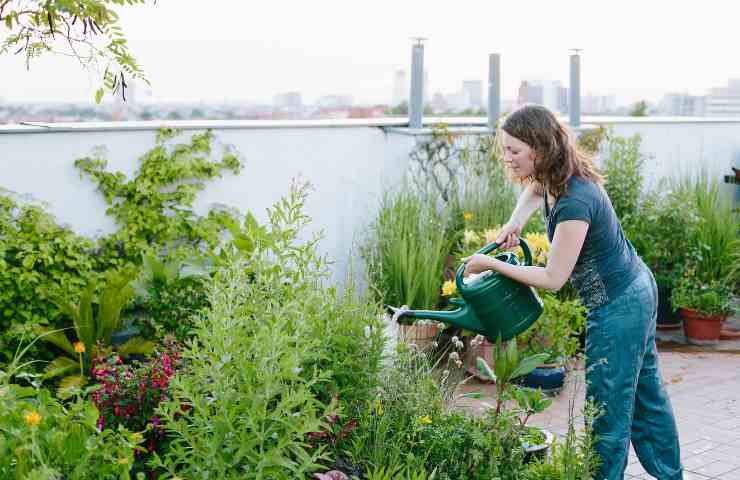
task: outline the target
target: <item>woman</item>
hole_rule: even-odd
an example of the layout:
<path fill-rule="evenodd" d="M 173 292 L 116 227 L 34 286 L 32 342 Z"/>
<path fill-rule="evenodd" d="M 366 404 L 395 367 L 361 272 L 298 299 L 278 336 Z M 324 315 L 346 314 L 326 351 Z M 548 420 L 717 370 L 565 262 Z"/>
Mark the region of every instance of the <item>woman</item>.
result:
<path fill-rule="evenodd" d="M 678 436 L 671 406 L 661 382 L 655 339 L 657 291 L 652 274 L 627 240 L 591 159 L 577 148 L 570 134 L 547 108 L 527 105 L 506 117 L 498 135 L 504 163 L 513 178 L 526 185 L 509 220 L 495 240 L 505 248 L 516 247 L 522 229 L 533 212 L 543 205 L 551 249 L 546 267 L 512 265 L 478 253 L 468 259 L 465 274 L 493 270 L 522 283 L 538 288 L 558 291 L 569 278 L 578 291 L 587 310 L 586 353 L 587 396 L 605 411 L 594 423 L 595 448 L 601 459 L 601 465 L 595 479 L 623 479 L 631 440 L 642 465 L 649 474 L 661 480 L 682 479 Z"/>

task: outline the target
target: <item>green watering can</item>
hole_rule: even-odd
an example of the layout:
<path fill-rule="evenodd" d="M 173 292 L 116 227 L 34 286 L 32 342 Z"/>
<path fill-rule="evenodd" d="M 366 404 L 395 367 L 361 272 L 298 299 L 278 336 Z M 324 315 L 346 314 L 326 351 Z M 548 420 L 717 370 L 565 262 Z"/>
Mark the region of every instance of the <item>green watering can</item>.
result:
<path fill-rule="evenodd" d="M 446 311 L 424 310 L 409 310 L 402 308 L 387 306 L 397 317 L 407 317 L 439 321 L 483 335 L 491 342 L 495 342 L 500 335 L 502 340 L 506 341 L 525 331 L 539 318 L 543 311 L 543 303 L 533 288 L 513 280 L 496 272 L 490 272 L 466 284 L 463 280 L 465 262 L 458 269 L 456 275 L 456 287 L 462 298 L 453 298 L 449 300 L 457 309 Z M 518 258 L 512 251 L 496 254 L 495 258 L 513 265 L 521 265 Z M 520 244 L 524 253 L 524 266 L 532 266 L 532 257 L 530 248 L 524 240 L 520 238 Z M 497 249 L 499 245 L 494 242 L 480 249 L 477 253 L 487 254 Z"/>

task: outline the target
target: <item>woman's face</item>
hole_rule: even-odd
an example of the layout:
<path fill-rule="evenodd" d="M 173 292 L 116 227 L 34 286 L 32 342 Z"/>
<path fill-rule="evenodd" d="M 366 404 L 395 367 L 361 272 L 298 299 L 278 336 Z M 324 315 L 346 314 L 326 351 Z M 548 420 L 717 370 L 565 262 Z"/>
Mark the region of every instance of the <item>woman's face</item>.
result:
<path fill-rule="evenodd" d="M 524 179 L 534 175 L 534 166 L 535 152 L 530 146 L 522 141 L 502 130 L 502 139 L 504 159 L 504 163 L 511 172 L 514 178 L 519 179 Z"/>

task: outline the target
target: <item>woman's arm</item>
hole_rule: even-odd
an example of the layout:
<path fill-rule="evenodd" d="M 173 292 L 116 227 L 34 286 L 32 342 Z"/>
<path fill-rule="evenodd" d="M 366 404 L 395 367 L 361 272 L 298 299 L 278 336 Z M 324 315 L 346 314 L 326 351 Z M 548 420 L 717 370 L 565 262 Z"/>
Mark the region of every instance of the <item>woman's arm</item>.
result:
<path fill-rule="evenodd" d="M 539 187 L 534 183 L 530 183 L 522 192 L 519 196 L 515 207 L 508 222 L 502 227 L 501 231 L 495 241 L 504 248 L 512 248 L 518 244 L 518 237 L 531 216 L 540 206 L 543 198 Z"/>
<path fill-rule="evenodd" d="M 464 275 L 475 273 L 488 270 L 493 270 L 522 283 L 538 288 L 557 291 L 566 283 L 570 276 L 576 263 L 585 239 L 589 226 L 587 222 L 579 220 L 569 220 L 557 224 L 546 267 L 530 266 L 515 266 L 482 254 L 475 254 L 469 258 Z"/>

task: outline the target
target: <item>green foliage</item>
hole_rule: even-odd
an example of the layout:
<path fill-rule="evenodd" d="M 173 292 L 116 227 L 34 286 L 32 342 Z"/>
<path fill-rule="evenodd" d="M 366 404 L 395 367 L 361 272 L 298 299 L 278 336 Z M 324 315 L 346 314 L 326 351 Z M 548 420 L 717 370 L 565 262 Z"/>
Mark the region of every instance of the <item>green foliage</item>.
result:
<path fill-rule="evenodd" d="M 0 2 L 0 20 L 9 33 L 0 45 L 0 54 L 23 52 L 26 58 L 26 66 L 29 67 L 32 60 L 46 53 L 61 53 L 75 58 L 86 69 L 100 69 L 102 87 L 97 90 L 94 97 L 99 104 L 106 89 L 114 93 L 120 91 L 125 100 L 126 77 L 140 80 L 148 84 L 146 77 L 131 53 L 119 22 L 119 17 L 115 10 L 121 6 L 143 5 L 147 0 L 34 0 L 30 1 L 4 0 Z"/>
<path fill-rule="evenodd" d="M 609 133 L 607 137 L 607 143 L 604 149 L 603 173 L 606 179 L 605 188 L 610 198 L 616 214 L 629 236 L 632 223 L 637 215 L 643 183 L 642 167 L 644 163 L 644 158 L 640 151 L 641 137 L 637 134 L 629 138 L 619 137 Z"/>
<path fill-rule="evenodd" d="M 379 301 L 394 305 L 407 305 L 411 308 L 433 308 L 439 300 L 439 290 L 445 262 L 451 248 L 451 242 L 445 234 L 445 223 L 443 217 L 438 212 L 432 200 L 405 189 L 396 194 L 386 193 L 383 198 L 378 215 L 371 227 L 370 237 L 363 253 L 371 286 Z"/>
<path fill-rule="evenodd" d="M 71 298 L 81 294 L 87 280 L 93 277 L 92 242 L 57 224 L 52 216 L 36 205 L 20 205 L 9 195 L 0 195 L 0 332 L 0 356 L 7 360 L 13 355 L 13 347 L 21 336 L 31 333 L 31 326 L 37 324 L 56 329 L 62 325 L 58 306 L 52 302 L 52 297 L 56 294 Z M 34 348 L 33 357 L 43 359 L 51 359 Z"/>
<path fill-rule="evenodd" d="M 72 319 L 75 338 L 75 346 L 62 331 L 51 331 L 43 327 L 37 327 L 36 332 L 41 334 L 41 338 L 64 351 L 68 355 L 58 357 L 47 366 L 44 378 L 51 378 L 74 372 L 62 379 L 59 392 L 63 396 L 68 395 L 70 389 L 84 385 L 87 381 L 87 374 L 93 357 L 102 353 L 110 344 L 112 335 L 119 327 L 122 308 L 135 296 L 131 283 L 138 273 L 133 267 L 125 270 L 109 272 L 105 275 L 105 283 L 98 298 L 97 307 L 93 306 L 97 286 L 95 282 L 89 281 L 78 302 L 73 302 L 68 299 L 58 297 L 54 299 L 60 309 Z M 154 344 L 135 338 L 120 347 L 120 352 L 147 353 L 152 350 Z"/>
<path fill-rule="evenodd" d="M 740 211 L 733 210 L 731 199 L 721 192 L 717 180 L 710 180 L 706 173 L 697 177 L 681 179 L 675 188 L 688 197 L 694 204 L 699 217 L 698 228 L 686 233 L 693 233 L 692 238 L 695 256 L 692 263 L 694 269 L 693 273 L 702 283 L 711 283 L 715 281 L 729 284 L 731 288 L 738 289 L 739 277 L 734 263 L 740 251 Z"/>
<path fill-rule="evenodd" d="M 237 174 L 241 168 L 241 161 L 230 148 L 226 147 L 220 161 L 211 159 L 213 134 L 211 130 L 193 135 L 189 144 L 177 144 L 169 148 L 167 142 L 182 132 L 172 129 L 161 129 L 157 136 L 155 147 L 140 158 L 140 166 L 133 179 L 128 179 L 121 172 L 113 173 L 106 170 L 107 162 L 102 151 L 98 151 L 92 156 L 75 160 L 75 166 L 94 180 L 109 206 L 106 213 L 111 215 L 119 226 L 119 231 L 101 239 L 101 263 L 115 265 L 140 262 L 143 255 L 151 251 L 164 251 L 170 255 L 187 257 L 198 247 L 215 248 L 219 241 L 225 219 L 233 218 L 231 212 L 211 210 L 205 218 L 193 212 L 193 203 L 197 194 L 205 188 L 205 181 L 220 177 L 225 169 Z"/>
<path fill-rule="evenodd" d="M 637 117 L 644 117 L 648 115 L 648 106 L 646 101 L 642 100 L 635 103 L 632 108 L 630 112 L 630 116 Z"/>
<path fill-rule="evenodd" d="M 509 341 L 506 348 L 503 347 L 500 336 L 494 348 L 493 359 L 493 368 L 491 368 L 483 358 L 477 357 L 477 365 L 483 377 L 496 382 L 497 402 L 495 412 L 496 419 L 499 415 L 509 392 L 513 387 L 512 382 L 517 378 L 531 373 L 536 367 L 544 362 L 547 358 L 549 354 L 543 353 L 535 354 L 520 358 L 516 340 Z"/>
<path fill-rule="evenodd" d="M 544 305 L 544 312 L 534 325 L 517 337 L 517 341 L 526 354 L 547 353 L 547 362 L 563 364 L 569 359 L 575 356 L 579 347 L 579 337 L 585 327 L 586 310 L 579 299 L 565 300 L 550 294 L 543 294 L 542 298 Z"/>
<path fill-rule="evenodd" d="M 142 310 L 148 338 L 152 336 L 163 338 L 168 335 L 173 335 L 179 340 L 185 340 L 190 336 L 196 317 L 204 312 L 209 306 L 205 285 L 210 279 L 210 269 L 175 259 L 166 261 L 152 254 L 148 254 L 143 257 L 141 275 L 133 284 L 137 299 L 138 308 Z"/>
<path fill-rule="evenodd" d="M 141 434 L 129 433 L 126 429 L 97 431 L 98 412 L 91 402 L 79 396 L 71 402 L 63 403 L 53 397 L 48 390 L 29 387 L 11 383 L 14 377 L 22 378 L 30 362 L 20 363 L 38 338 L 14 354 L 8 370 L 0 370 L 0 474 L 2 478 L 54 479 L 58 478 L 81 479 L 128 479 L 130 467 L 134 462 L 134 454 L 142 440 Z"/>
<path fill-rule="evenodd" d="M 0 476 L 5 478 L 52 479 L 58 478 L 81 479 L 128 479 L 131 466 L 134 462 L 134 452 L 141 440 L 140 435 L 131 433 L 124 429 L 97 431 L 96 426 L 98 412 L 90 402 L 80 397 L 70 404 L 62 404 L 46 390 L 35 391 L 31 388 L 12 384 L 0 390 Z"/>
<path fill-rule="evenodd" d="M 707 316 L 723 315 L 728 314 L 731 310 L 732 291 L 729 285 L 723 282 L 715 280 L 707 282 L 695 275 L 693 269 L 689 269 L 684 275 L 673 290 L 672 297 L 672 303 L 675 308 L 685 308 L 694 309 Z"/>
<path fill-rule="evenodd" d="M 671 286 L 678 280 L 685 267 L 694 255 L 694 238 L 701 219 L 695 204 L 690 195 L 680 189 L 668 189 L 664 181 L 663 185 L 645 194 L 641 203 L 639 216 L 634 217 L 631 227 L 630 239 L 640 255 L 653 272 L 659 285 Z"/>
<path fill-rule="evenodd" d="M 356 465 L 370 470 L 383 467 L 410 466 L 422 466 L 425 459 L 417 457 L 411 449 L 421 425 L 420 420 L 425 417 L 436 418 L 445 410 L 454 387 L 446 383 L 448 377 L 436 370 L 434 363 L 426 352 L 420 351 L 402 343 L 386 360 L 381 375 L 380 385 L 375 394 L 374 401 L 370 402 L 358 418 L 358 427 L 341 446 L 343 452 Z"/>
<path fill-rule="evenodd" d="M 336 400 L 324 401 L 330 394 L 337 393 L 340 401 L 363 395 L 362 387 L 351 382 L 374 384 L 373 372 L 379 368 L 380 340 L 371 330 L 379 330 L 375 310 L 359 308 L 347 299 L 337 299 L 336 292 L 323 287 L 326 271 L 324 260 L 316 254 L 316 238 L 298 244 L 297 237 L 309 220 L 302 212 L 308 186 L 300 185 L 292 188 L 290 194 L 268 211 L 269 223 L 264 227 L 247 222 L 240 232 L 246 237 L 263 236 L 265 241 L 255 242 L 252 248 L 240 249 L 233 244 L 225 249 L 228 253 L 209 288 L 210 309 L 206 317 L 197 319 L 193 338 L 183 352 L 184 370 L 172 380 L 170 393 L 173 399 L 162 408 L 163 424 L 172 438 L 170 449 L 157 459 L 157 464 L 169 473 L 189 478 L 263 478 L 286 479 L 301 478 L 319 468 L 317 461 L 327 456 L 322 448 L 309 449 L 307 435 L 328 428 L 326 418 L 337 406 Z M 376 364 L 359 367 L 355 378 L 349 378 L 350 370 L 363 361 Z M 370 339 L 364 336 L 365 327 L 371 327 Z M 345 366 L 339 357 L 349 353 Z M 182 413 L 181 404 L 190 406 L 187 413 Z"/>

